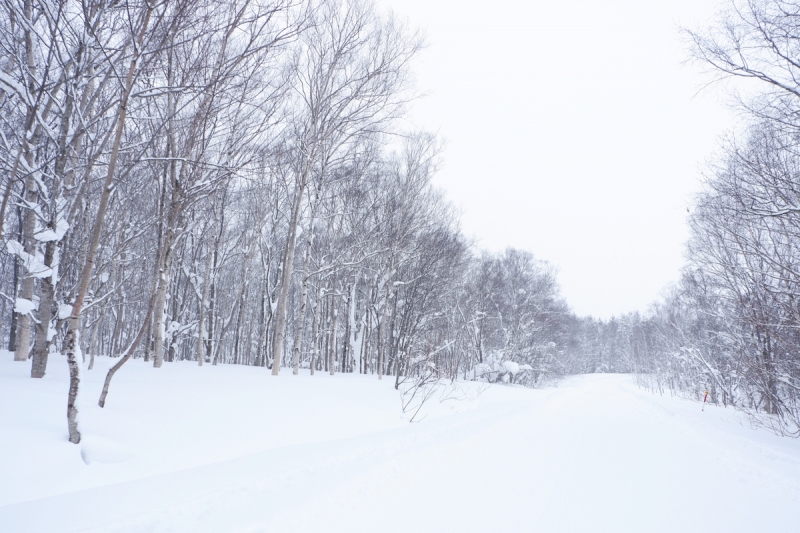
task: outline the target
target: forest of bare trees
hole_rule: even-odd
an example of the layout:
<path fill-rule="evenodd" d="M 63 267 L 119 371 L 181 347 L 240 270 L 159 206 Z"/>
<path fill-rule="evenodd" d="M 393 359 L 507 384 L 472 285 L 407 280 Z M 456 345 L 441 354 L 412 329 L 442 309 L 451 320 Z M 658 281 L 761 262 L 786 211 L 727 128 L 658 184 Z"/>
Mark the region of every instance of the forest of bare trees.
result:
<path fill-rule="evenodd" d="M 400 383 L 410 375 L 534 385 L 571 373 L 635 372 L 646 385 L 700 396 L 707 388 L 712 402 L 740 407 L 780 432 L 796 434 L 800 418 L 800 184 L 800 31 L 800 5 L 778 0 L 736 1 L 715 28 L 688 35 L 696 59 L 718 77 L 747 78 L 757 90 L 738 101 L 748 118 L 744 133 L 730 138 L 691 214 L 689 261 L 678 284 L 644 316 L 636 313 L 605 321 L 575 317 L 560 294 L 554 267 L 525 251 L 481 252 L 462 234 L 457 213 L 431 182 L 441 160 L 442 141 L 428 132 L 409 130 L 404 115 L 416 94 L 411 68 L 424 40 L 411 26 L 365 0 L 251 0 L 103 1 L 6 0 L 0 9 L 0 162 L 3 196 L 0 211 L 0 336 L 17 361 L 31 364 L 31 378 L 42 378 L 50 365 L 70 365 L 68 420 L 71 442 L 80 442 L 75 403 L 82 371 L 93 371 L 96 356 L 114 357 L 99 403 L 113 397 L 113 377 L 130 358 L 142 358 L 157 368 L 174 361 L 261 366 L 272 372 L 363 373 Z"/>
<path fill-rule="evenodd" d="M 209 364 L 239 364 L 317 372 L 359 372 L 396 380 L 426 368 L 441 376 L 535 383 L 565 372 L 568 309 L 560 297 L 553 267 L 513 249 L 499 255 L 477 253 L 460 231 L 457 214 L 430 182 L 440 161 L 441 141 L 429 133 L 403 129 L 402 117 L 415 94 L 410 67 L 423 42 L 412 28 L 366 1 L 291 1 L 63 2 L 22 0 L 4 2 L 0 19 L 0 106 L 2 113 L 0 160 L 3 175 L 0 331 L 17 361 L 30 361 L 32 378 L 43 378 L 49 365 L 69 364 L 71 379 L 68 406 L 70 441 L 80 441 L 75 405 L 82 365 L 91 372 L 97 355 L 115 357 L 99 402 L 113 395 L 113 377 L 131 357 L 152 361 L 153 367 L 184 359 Z"/>
<path fill-rule="evenodd" d="M 707 169 L 704 186 L 689 217 L 691 235 L 687 250 L 688 261 L 678 282 L 646 316 L 630 315 L 619 320 L 624 329 L 617 353 L 626 370 L 637 372 L 640 381 L 658 391 L 684 392 L 700 400 L 708 390 L 710 402 L 742 409 L 752 415 L 753 421 L 784 434 L 800 436 L 800 232 L 800 10 L 799 2 L 783 0 L 732 0 L 720 15 L 717 23 L 704 30 L 685 32 L 695 61 L 707 70 L 713 81 L 734 89 L 734 104 L 742 116 L 738 130 L 729 134 L 712 166 Z"/>

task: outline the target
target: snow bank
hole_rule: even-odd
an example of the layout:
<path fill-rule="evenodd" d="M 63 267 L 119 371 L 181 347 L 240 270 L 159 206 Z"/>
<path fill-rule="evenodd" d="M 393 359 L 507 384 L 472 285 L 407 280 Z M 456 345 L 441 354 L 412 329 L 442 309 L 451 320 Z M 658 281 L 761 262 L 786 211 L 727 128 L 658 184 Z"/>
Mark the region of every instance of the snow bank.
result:
<path fill-rule="evenodd" d="M 26 532 L 108 531 L 263 532 L 281 531 L 402 532 L 672 532 L 699 529 L 705 532 L 795 531 L 800 493 L 800 442 L 748 428 L 734 411 L 673 398 L 657 396 L 638 389 L 628 376 L 609 375 L 578 377 L 546 390 L 470 383 L 459 385 L 461 412 L 409 424 L 401 415 L 399 396 L 391 380 L 378 381 L 374 376 L 283 374 L 276 378 L 263 368 L 166 363 L 161 370 L 133 360 L 116 375 L 105 411 L 94 406 L 105 371 L 114 360 L 99 357 L 96 369 L 84 372 L 81 419 L 84 442 L 77 446 L 68 444 L 64 416 L 67 386 L 64 358 L 53 356 L 45 379 L 29 379 L 29 364 L 0 360 L 0 443 L 0 531 Z"/>

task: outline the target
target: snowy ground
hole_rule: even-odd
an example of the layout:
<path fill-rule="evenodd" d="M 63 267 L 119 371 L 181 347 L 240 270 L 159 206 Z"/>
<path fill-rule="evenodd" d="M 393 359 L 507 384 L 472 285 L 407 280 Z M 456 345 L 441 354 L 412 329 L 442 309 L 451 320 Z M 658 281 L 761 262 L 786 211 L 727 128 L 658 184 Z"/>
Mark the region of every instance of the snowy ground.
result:
<path fill-rule="evenodd" d="M 77 446 L 67 443 L 65 426 L 66 364 L 56 356 L 44 380 L 30 380 L 28 364 L 15 363 L 4 353 L 0 366 L 0 532 L 349 532 L 685 532 L 800 532 L 800 442 L 750 428 L 736 412 L 669 397 L 661 397 L 638 389 L 629 376 L 596 375 L 573 378 L 545 391 L 494 385 L 478 395 L 472 384 L 465 384 L 458 400 L 425 404 L 427 419 L 412 425 L 401 415 L 399 397 L 389 381 L 350 375 L 292 376 L 290 370 L 275 378 L 262 368 L 168 364 L 158 371 L 139 361 L 131 361 L 116 376 L 104 411 L 95 406 L 109 360 L 101 358 L 95 371 L 85 372 L 80 420 L 85 442 Z"/>

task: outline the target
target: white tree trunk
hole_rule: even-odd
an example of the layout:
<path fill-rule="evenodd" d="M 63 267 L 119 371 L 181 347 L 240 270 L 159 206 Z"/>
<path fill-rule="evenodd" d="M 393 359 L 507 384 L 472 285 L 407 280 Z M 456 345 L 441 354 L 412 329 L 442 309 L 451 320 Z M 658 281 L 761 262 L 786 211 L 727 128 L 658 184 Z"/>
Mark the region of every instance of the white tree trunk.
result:
<path fill-rule="evenodd" d="M 207 255 L 206 268 L 204 274 L 202 293 L 200 305 L 198 325 L 198 340 L 196 350 L 196 355 L 199 367 L 203 365 L 205 354 L 205 320 L 206 310 L 208 303 L 208 296 L 211 278 L 211 274 L 213 254 L 210 250 Z"/>
<path fill-rule="evenodd" d="M 153 322 L 154 330 L 153 365 L 156 369 L 163 365 L 165 327 L 165 309 L 167 285 L 167 274 L 164 269 L 160 269 L 158 284 L 156 291 L 156 297 Z"/>
<path fill-rule="evenodd" d="M 338 337 L 337 333 L 338 325 L 338 311 L 335 298 L 337 297 L 333 294 L 331 298 L 332 317 L 332 321 L 330 337 L 329 366 L 329 371 L 330 375 L 335 375 L 336 367 Z"/>
<path fill-rule="evenodd" d="M 16 346 L 14 361 L 27 361 L 30 351 L 31 317 L 30 313 L 19 313 L 17 321 Z M 33 209 L 28 208 L 25 214 L 23 229 L 24 251 L 31 256 L 35 256 L 36 250 L 34 235 L 36 219 L 36 215 Z M 23 275 L 17 297 L 32 302 L 35 278 L 26 270 Z M 25 199 L 31 207 L 36 200 L 37 190 L 35 181 L 32 176 L 28 176 L 25 181 Z M 30 159 L 28 167 L 33 168 L 33 160 L 26 155 Z"/>
<path fill-rule="evenodd" d="M 282 263 L 281 280 L 275 312 L 274 333 L 272 347 L 273 362 L 272 375 L 278 376 L 280 370 L 286 325 L 287 305 L 294 260 L 296 236 L 301 207 L 309 170 L 302 174 L 294 202 L 289 225 L 285 251 Z"/>

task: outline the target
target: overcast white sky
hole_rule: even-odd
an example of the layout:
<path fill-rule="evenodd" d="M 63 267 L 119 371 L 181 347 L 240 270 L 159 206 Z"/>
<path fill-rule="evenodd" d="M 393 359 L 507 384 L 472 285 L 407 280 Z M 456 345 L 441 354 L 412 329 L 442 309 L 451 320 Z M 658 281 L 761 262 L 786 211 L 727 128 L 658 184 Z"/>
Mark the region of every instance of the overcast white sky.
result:
<path fill-rule="evenodd" d="M 564 295 L 576 313 L 606 318 L 633 310 L 645 311 L 667 284 L 677 279 L 687 236 L 686 216 L 706 161 L 717 148 L 718 138 L 733 125 L 733 115 L 716 89 L 698 92 L 707 80 L 697 66 L 682 66 L 687 53 L 679 35 L 678 26 L 698 27 L 708 23 L 716 13 L 716 0 L 630 0 L 510 1 L 382 0 L 386 5 L 424 30 L 429 44 L 416 67 L 418 86 L 429 95 L 413 105 L 413 123 L 441 133 L 447 143 L 443 167 L 435 182 L 462 211 L 464 232 L 477 238 L 481 247 L 497 251 L 513 245 L 557 265 Z"/>

